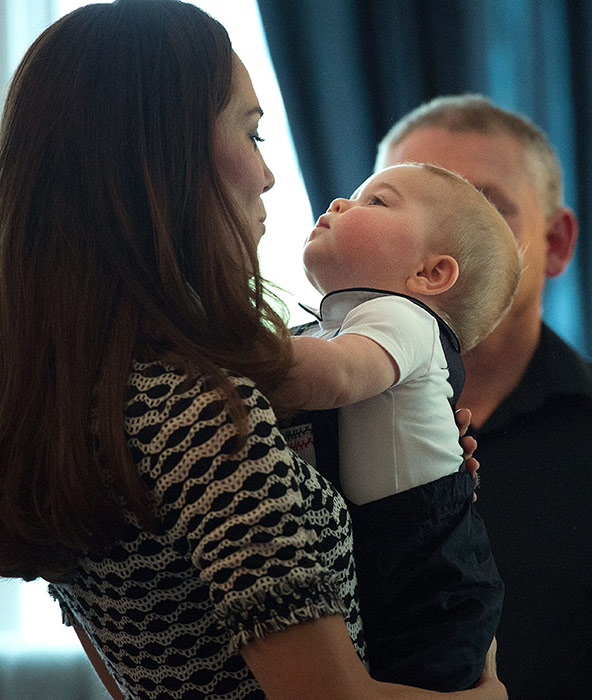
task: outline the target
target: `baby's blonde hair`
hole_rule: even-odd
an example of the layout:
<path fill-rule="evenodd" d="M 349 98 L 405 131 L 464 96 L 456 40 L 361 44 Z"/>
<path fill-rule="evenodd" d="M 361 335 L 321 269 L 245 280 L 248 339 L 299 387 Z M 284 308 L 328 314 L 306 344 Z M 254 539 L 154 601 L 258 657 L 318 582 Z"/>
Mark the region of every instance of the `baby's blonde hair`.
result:
<path fill-rule="evenodd" d="M 506 221 L 490 202 L 469 182 L 455 173 L 431 164 L 415 164 L 438 177 L 454 191 L 446 199 L 446 204 L 435 216 L 435 253 L 453 256 L 459 265 L 459 275 L 455 284 L 444 293 L 429 298 L 428 302 L 452 328 L 458 336 L 463 353 L 468 351 L 493 331 L 510 308 L 517 290 L 522 270 L 522 254 L 519 250 L 514 236 Z"/>

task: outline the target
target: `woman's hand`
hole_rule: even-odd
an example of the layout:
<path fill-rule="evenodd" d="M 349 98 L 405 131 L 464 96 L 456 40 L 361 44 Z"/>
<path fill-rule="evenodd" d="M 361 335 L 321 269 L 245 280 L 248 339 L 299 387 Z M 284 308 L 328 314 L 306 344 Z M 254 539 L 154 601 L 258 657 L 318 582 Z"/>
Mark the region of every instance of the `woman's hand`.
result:
<path fill-rule="evenodd" d="M 371 679 L 355 651 L 342 617 L 335 615 L 293 625 L 285 630 L 271 633 L 266 638 L 253 640 L 241 649 L 241 653 L 269 700 L 438 700 L 509 700 L 504 686 L 497 677 L 495 666 L 495 641 L 489 650 L 484 671 L 476 686 L 470 690 L 444 693 L 406 686 L 375 681 Z"/>

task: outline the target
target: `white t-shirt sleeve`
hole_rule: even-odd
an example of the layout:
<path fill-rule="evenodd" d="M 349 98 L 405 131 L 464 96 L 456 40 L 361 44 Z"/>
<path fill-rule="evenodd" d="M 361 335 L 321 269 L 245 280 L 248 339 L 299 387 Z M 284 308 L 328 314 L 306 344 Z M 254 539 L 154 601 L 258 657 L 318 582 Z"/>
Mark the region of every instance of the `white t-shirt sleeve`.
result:
<path fill-rule="evenodd" d="M 381 346 L 396 361 L 400 374 L 398 384 L 423 376 L 429 371 L 432 361 L 435 343 L 440 338 L 436 320 L 426 311 L 408 299 L 396 296 L 385 296 L 361 303 L 346 315 L 339 334 L 351 333 L 361 335 L 369 338 Z"/>

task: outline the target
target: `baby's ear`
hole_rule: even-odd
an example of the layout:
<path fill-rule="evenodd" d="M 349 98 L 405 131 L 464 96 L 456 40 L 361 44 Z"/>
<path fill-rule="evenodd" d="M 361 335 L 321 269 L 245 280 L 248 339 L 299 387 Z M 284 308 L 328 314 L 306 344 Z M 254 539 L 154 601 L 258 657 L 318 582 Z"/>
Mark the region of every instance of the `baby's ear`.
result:
<path fill-rule="evenodd" d="M 443 293 L 452 287 L 458 279 L 459 273 L 459 267 L 456 259 L 448 255 L 434 255 L 429 256 L 424 262 L 422 266 L 412 275 L 406 281 L 407 287 L 412 295 L 435 295 Z"/>

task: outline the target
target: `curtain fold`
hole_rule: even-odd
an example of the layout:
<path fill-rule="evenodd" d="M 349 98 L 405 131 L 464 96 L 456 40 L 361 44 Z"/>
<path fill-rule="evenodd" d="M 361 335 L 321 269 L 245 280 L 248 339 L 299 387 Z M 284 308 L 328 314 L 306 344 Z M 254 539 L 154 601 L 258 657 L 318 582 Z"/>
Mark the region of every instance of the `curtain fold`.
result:
<path fill-rule="evenodd" d="M 259 6 L 314 215 L 322 213 L 334 197 L 348 195 L 372 171 L 377 144 L 394 121 L 419 104 L 438 95 L 477 91 L 490 97 L 496 104 L 529 116 L 548 134 L 561 162 L 564 175 L 566 203 L 577 211 L 581 226 L 580 239 L 574 260 L 566 273 L 546 286 L 543 316 L 558 333 L 585 354 L 592 355 L 592 252 L 588 237 L 592 190 L 592 155 L 589 145 L 592 91 L 592 54 L 588 47 L 592 21 L 592 4 L 585 0 L 357 0 L 258 0 Z"/>
<path fill-rule="evenodd" d="M 570 60 L 572 83 L 567 107 L 572 115 L 565 127 L 573 136 L 573 152 L 572 159 L 564 165 L 564 170 L 573 179 L 574 199 L 577 203 L 576 209 L 580 223 L 580 235 L 578 245 L 578 255 L 572 268 L 573 276 L 577 278 L 577 288 L 580 293 L 581 314 L 587 321 L 585 328 L 585 347 L 589 353 L 592 347 L 592 244 L 589 231 L 592 224 L 592 149 L 590 141 L 592 132 L 592 53 L 590 49 L 590 38 L 592 34 L 592 5 L 586 0 L 567 0 L 568 33 L 571 51 L 563 60 Z"/>

